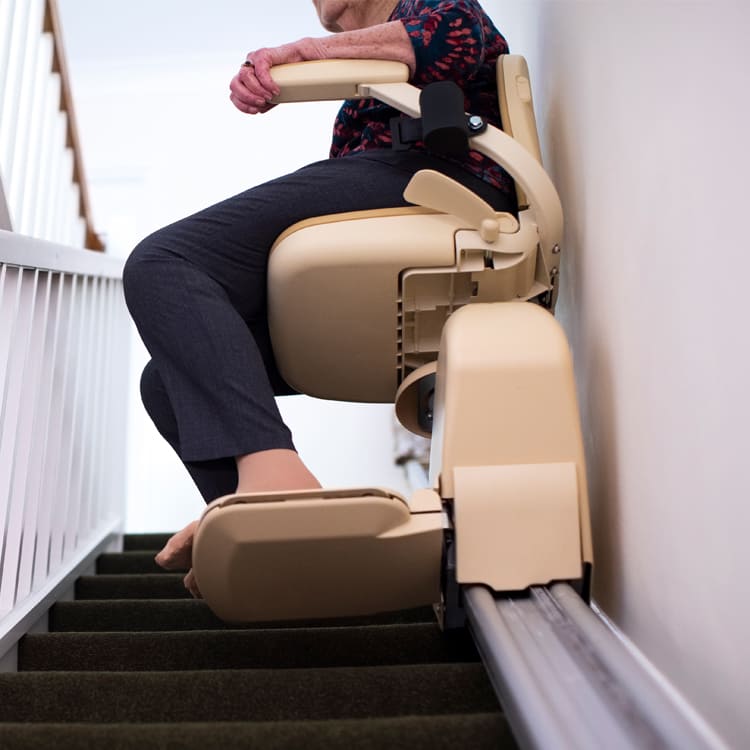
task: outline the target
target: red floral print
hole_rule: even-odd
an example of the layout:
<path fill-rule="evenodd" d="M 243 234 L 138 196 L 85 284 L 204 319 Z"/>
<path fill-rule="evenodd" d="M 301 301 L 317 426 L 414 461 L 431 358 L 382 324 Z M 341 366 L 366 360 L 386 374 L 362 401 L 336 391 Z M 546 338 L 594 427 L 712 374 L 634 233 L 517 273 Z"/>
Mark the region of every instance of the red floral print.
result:
<path fill-rule="evenodd" d="M 498 56 L 508 52 L 507 42 L 486 14 L 477 0 L 400 0 L 389 20 L 401 20 L 415 49 L 416 69 L 410 82 L 421 88 L 434 81 L 453 80 L 464 90 L 466 112 L 480 115 L 494 125 L 501 127 L 496 87 L 496 65 Z M 346 100 L 336 118 L 330 155 L 335 158 L 372 148 L 388 148 L 391 143 L 390 120 L 399 113 L 388 105 L 369 100 Z M 466 159 L 450 159 L 498 189 L 510 193 L 513 189 L 513 182 L 501 167 L 477 152 L 471 151 Z M 424 145 L 417 143 L 414 148 L 423 150 Z"/>

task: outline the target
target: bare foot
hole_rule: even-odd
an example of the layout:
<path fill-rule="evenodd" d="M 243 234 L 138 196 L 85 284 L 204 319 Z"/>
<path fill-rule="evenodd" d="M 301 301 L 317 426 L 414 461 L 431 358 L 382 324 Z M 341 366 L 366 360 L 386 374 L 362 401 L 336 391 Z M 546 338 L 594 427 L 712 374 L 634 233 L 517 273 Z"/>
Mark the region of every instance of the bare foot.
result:
<path fill-rule="evenodd" d="M 194 533 L 198 525 L 198 521 L 194 521 L 170 538 L 164 548 L 155 556 L 155 560 L 158 565 L 168 570 L 178 570 L 191 568 L 192 564 L 192 549 Z"/>
<path fill-rule="evenodd" d="M 285 449 L 271 449 L 237 457 L 238 482 L 237 493 L 254 492 L 269 492 L 289 490 L 317 489 L 322 486 L 301 460 L 296 451 Z"/>
<path fill-rule="evenodd" d="M 186 575 L 183 580 L 184 586 L 190 593 L 193 597 L 201 600 L 202 596 L 198 588 L 196 580 L 192 568 L 191 568 Z"/>

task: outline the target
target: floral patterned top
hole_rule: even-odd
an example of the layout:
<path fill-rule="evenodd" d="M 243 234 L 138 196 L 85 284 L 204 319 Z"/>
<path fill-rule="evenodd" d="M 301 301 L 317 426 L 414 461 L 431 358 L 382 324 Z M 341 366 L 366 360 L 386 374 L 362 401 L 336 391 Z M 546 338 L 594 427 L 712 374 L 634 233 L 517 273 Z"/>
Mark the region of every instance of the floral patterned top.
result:
<path fill-rule="evenodd" d="M 416 61 L 416 70 L 409 82 L 421 88 L 434 81 L 453 80 L 464 90 L 466 111 L 481 116 L 497 127 L 501 126 L 496 84 L 496 65 L 498 56 L 508 52 L 507 42 L 483 10 L 478 0 L 400 0 L 388 21 L 401 20 L 413 45 Z M 399 114 L 394 108 L 371 99 L 345 101 L 336 118 L 330 154 L 334 158 L 373 148 L 389 148 L 392 142 L 390 119 Z M 470 151 L 466 157 L 455 160 L 472 173 L 501 190 L 510 193 L 513 189 L 512 180 L 500 166 L 476 151 Z M 424 145 L 418 142 L 413 148 L 424 149 Z"/>

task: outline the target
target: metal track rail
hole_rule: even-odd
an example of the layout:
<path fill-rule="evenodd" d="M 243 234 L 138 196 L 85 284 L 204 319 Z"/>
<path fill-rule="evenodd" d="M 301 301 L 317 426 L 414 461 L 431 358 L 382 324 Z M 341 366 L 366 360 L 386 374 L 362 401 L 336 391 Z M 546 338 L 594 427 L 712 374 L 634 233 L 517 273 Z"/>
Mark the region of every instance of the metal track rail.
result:
<path fill-rule="evenodd" d="M 532 749 L 574 748 L 578 750 L 676 748 L 709 748 L 713 746 L 689 721 L 619 640 L 567 584 L 556 584 L 550 587 L 532 587 L 528 595 L 496 595 L 483 586 L 468 586 L 463 588 L 464 604 L 471 630 L 494 687 L 520 746 Z"/>

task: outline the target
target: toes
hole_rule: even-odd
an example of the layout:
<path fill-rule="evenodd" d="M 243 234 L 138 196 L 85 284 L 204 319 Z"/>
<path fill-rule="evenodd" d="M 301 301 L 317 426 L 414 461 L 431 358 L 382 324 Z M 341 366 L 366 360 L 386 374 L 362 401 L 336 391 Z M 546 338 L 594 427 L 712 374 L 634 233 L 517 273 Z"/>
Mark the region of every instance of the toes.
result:
<path fill-rule="evenodd" d="M 190 593 L 194 598 L 202 598 L 201 594 L 198 588 L 197 583 L 192 568 L 191 568 L 186 575 L 183 580 L 184 586 Z"/>
<path fill-rule="evenodd" d="M 186 568 L 190 567 L 192 552 L 193 536 L 199 522 L 195 521 L 190 524 L 182 530 L 171 537 L 163 549 L 154 558 L 156 563 L 161 567 L 168 569 L 173 569 Z"/>

